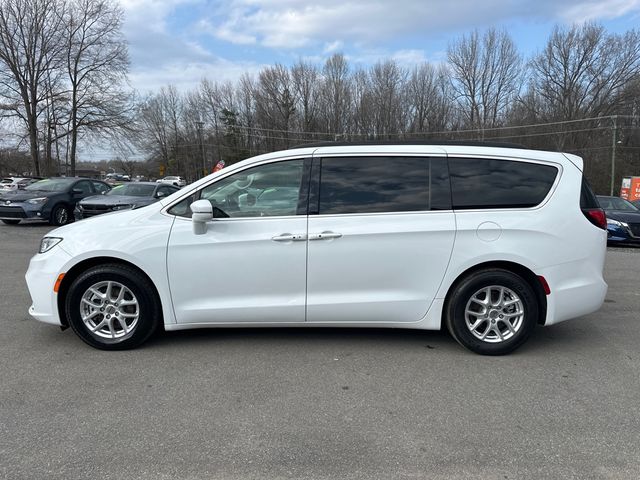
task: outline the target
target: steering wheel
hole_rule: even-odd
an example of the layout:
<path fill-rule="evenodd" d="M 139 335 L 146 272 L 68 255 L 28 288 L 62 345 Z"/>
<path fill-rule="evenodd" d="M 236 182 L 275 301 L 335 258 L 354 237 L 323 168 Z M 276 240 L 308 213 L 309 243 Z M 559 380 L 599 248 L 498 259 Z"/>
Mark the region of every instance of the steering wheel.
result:
<path fill-rule="evenodd" d="M 244 184 L 243 185 L 242 180 L 238 180 L 235 182 L 235 186 L 239 189 L 244 190 L 248 188 L 252 185 L 254 179 L 253 175 L 248 175 Z"/>

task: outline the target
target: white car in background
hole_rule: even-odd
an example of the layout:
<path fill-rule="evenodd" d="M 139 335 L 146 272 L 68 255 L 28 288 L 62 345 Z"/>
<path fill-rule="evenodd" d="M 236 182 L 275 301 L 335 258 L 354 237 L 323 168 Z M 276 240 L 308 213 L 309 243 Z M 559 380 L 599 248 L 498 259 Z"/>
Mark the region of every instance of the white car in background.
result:
<path fill-rule="evenodd" d="M 412 142 L 404 144 L 360 144 L 307 146 L 254 157 L 214 173 L 145 208 L 100 216 L 57 229 L 44 236 L 38 254 L 32 258 L 26 277 L 33 304 L 28 312 L 40 321 L 72 328 L 83 341 L 100 349 L 124 349 L 140 345 L 157 329 L 173 330 L 233 326 L 376 327 L 436 330 L 446 327 L 458 342 L 476 353 L 494 355 L 509 353 L 524 343 L 537 325 L 551 325 L 596 311 L 602 305 L 607 289 L 603 276 L 607 236 L 605 215 L 583 177 L 583 160 L 573 155 L 495 145 L 460 143 L 437 144 Z"/>
<path fill-rule="evenodd" d="M 39 178 L 25 177 L 7 177 L 0 180 L 0 193 L 5 193 L 7 192 L 20 190 L 31 184 L 39 180 Z"/>
<path fill-rule="evenodd" d="M 182 187 L 186 186 L 186 182 L 182 177 L 178 176 L 167 176 L 165 177 L 156 181 L 158 183 L 163 183 L 173 185 L 181 188 Z"/>

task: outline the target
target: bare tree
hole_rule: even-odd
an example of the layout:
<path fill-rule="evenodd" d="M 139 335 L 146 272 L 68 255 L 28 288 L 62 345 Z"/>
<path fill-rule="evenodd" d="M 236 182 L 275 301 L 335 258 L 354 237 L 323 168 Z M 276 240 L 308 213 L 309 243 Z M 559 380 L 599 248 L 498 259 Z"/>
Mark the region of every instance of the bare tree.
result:
<path fill-rule="evenodd" d="M 568 29 L 556 27 L 552 33 L 543 51 L 531 61 L 533 80 L 532 87 L 537 95 L 542 99 L 539 116 L 547 120 L 565 119 L 569 120 L 613 114 L 633 91 L 624 88 L 637 76 L 640 69 L 640 32 L 634 29 L 622 35 L 606 33 L 603 27 L 595 24 L 587 24 L 580 26 L 574 26 Z"/>
<path fill-rule="evenodd" d="M 294 90 L 298 105 L 297 110 L 299 118 L 299 130 L 306 132 L 312 131 L 317 128 L 318 102 L 318 83 L 319 73 L 316 67 L 309 63 L 299 61 L 291 67 L 291 77 Z"/>
<path fill-rule="evenodd" d="M 489 29 L 482 37 L 475 31 L 450 44 L 447 51 L 452 80 L 453 91 L 469 126 L 481 130 L 480 136 L 484 135 L 482 130 L 496 126 L 502 120 L 507 109 L 519 91 L 522 68 L 521 58 L 510 36 L 504 31 Z"/>
<path fill-rule="evenodd" d="M 432 131 L 443 131 L 451 123 L 451 109 L 449 101 L 450 95 L 450 84 L 448 80 L 448 73 L 445 67 L 437 68 L 426 62 L 412 69 L 406 88 L 408 99 L 406 107 L 408 117 L 407 132 L 412 133 L 422 133 Z"/>
<path fill-rule="evenodd" d="M 76 151 L 79 136 L 84 132 L 115 138 L 118 133 L 130 130 L 131 99 L 125 88 L 128 65 L 128 56 L 126 42 L 121 31 L 124 14 L 119 5 L 109 0 L 73 0 L 63 17 L 66 43 L 65 56 L 66 71 L 70 91 L 69 114 L 70 156 L 71 175 L 75 175 Z"/>
<path fill-rule="evenodd" d="M 372 99 L 376 106 L 375 113 L 374 135 L 379 138 L 387 138 L 392 135 L 404 132 L 404 127 L 406 112 L 403 93 L 405 90 L 408 73 L 392 60 L 375 63 L 370 72 L 370 82 Z"/>
<path fill-rule="evenodd" d="M 47 76 L 51 76 L 59 65 L 63 43 L 63 19 L 67 4 L 61 0 L 0 0 L 0 76 L 0 89 L 9 102 L 4 102 L 4 108 L 12 111 L 25 125 L 29 140 L 30 152 L 35 173 L 40 174 L 38 122 L 47 93 L 43 86 Z"/>
<path fill-rule="evenodd" d="M 259 121 L 273 132 L 268 137 L 269 148 L 289 147 L 290 143 L 288 132 L 292 126 L 292 122 L 295 111 L 296 99 L 290 73 L 283 65 L 277 64 L 273 67 L 267 67 L 259 74 L 256 92 L 256 111 Z"/>
<path fill-rule="evenodd" d="M 325 129 L 332 134 L 339 134 L 346 133 L 350 114 L 351 94 L 351 79 L 349 73 L 349 67 L 346 58 L 341 54 L 335 54 L 326 61 L 322 71 L 323 80 L 321 86 L 322 108 L 322 112 L 324 119 Z"/>

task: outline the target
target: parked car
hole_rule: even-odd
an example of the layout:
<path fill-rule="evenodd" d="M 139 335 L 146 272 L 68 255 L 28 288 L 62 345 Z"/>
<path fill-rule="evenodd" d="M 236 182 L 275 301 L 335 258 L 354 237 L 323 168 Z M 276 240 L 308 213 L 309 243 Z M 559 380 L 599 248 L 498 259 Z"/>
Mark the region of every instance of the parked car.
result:
<path fill-rule="evenodd" d="M 74 213 L 77 220 L 109 212 L 137 208 L 151 204 L 180 190 L 172 185 L 159 184 L 151 182 L 136 182 L 120 185 L 115 187 L 103 194 L 94 196 L 88 197 L 78 202 Z"/>
<path fill-rule="evenodd" d="M 605 196 L 598 196 L 598 202 L 605 212 L 607 221 L 608 243 L 640 243 L 640 210 L 630 202 L 619 197 Z"/>
<path fill-rule="evenodd" d="M 163 183 L 173 185 L 180 188 L 186 186 L 186 182 L 182 177 L 178 176 L 167 176 L 165 177 L 156 181 L 158 183 Z"/>
<path fill-rule="evenodd" d="M 42 179 L 41 177 L 7 177 L 0 180 L 0 194 L 5 193 L 16 190 L 21 190 L 25 188 L 25 187 Z"/>
<path fill-rule="evenodd" d="M 17 224 L 24 219 L 38 219 L 47 221 L 52 225 L 61 226 L 73 221 L 73 211 L 77 202 L 88 196 L 108 191 L 111 187 L 102 181 L 74 177 L 68 178 L 56 177 L 42 180 L 28 186 L 24 189 L 0 195 L 0 219 L 3 223 L 13 225 Z"/>
<path fill-rule="evenodd" d="M 464 143 L 433 144 L 412 142 L 405 144 L 319 144 L 254 157 L 218 171 L 147 207 L 99 217 L 54 230 L 43 237 L 38 254 L 32 258 L 26 277 L 33 304 L 29 313 L 38 320 L 73 329 L 83 341 L 102 350 L 137 347 L 158 329 L 175 330 L 206 327 L 253 326 L 306 326 L 381 327 L 437 330 L 445 326 L 459 343 L 478 354 L 505 354 L 522 345 L 537 325 L 551 325 L 595 311 L 601 307 L 608 287 L 602 277 L 607 237 L 605 215 L 582 175 L 583 159 L 567 154 Z"/>

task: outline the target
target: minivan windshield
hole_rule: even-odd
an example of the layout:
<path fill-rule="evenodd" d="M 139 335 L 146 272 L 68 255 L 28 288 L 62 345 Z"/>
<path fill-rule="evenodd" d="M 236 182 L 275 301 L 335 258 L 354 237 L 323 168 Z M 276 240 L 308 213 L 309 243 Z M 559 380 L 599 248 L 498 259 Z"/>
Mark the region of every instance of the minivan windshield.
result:
<path fill-rule="evenodd" d="M 72 183 L 76 181 L 76 179 L 70 178 L 54 178 L 52 179 L 47 179 L 36 182 L 24 188 L 24 190 L 31 191 L 40 191 L 61 192 L 67 190 Z"/>

